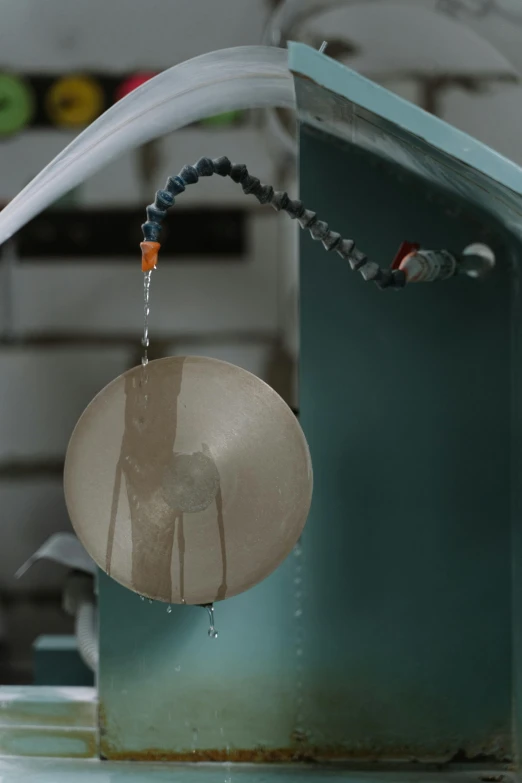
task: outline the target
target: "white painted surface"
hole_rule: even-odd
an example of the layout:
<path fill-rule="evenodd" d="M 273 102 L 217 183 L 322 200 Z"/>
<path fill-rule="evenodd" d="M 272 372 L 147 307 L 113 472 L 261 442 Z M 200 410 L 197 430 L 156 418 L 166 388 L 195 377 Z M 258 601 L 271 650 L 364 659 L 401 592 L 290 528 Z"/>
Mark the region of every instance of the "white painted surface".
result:
<path fill-rule="evenodd" d="M 382 2 L 362 2 L 346 3 L 310 18 L 306 23 L 295 28 L 298 40 L 302 40 L 313 32 L 317 40 L 346 40 L 356 46 L 358 51 L 349 61 L 350 67 L 362 73 L 374 74 L 391 73 L 440 73 L 513 75 L 515 70 L 502 53 L 468 26 L 446 15 L 412 4 L 387 0 Z"/>
<path fill-rule="evenodd" d="M 71 3 L 67 0 L 46 0 L 44 10 L 40 0 L 19 0 L 15 3 L 4 0 L 1 4 L 0 49 L 2 53 L 2 63 L 14 69 L 57 71 L 65 67 L 80 69 L 126 71 L 166 68 L 200 54 L 226 47 L 259 43 L 268 8 L 265 0 L 220 0 L 219 4 L 208 0 L 182 0 L 174 3 L 163 0 L 149 0 L 145 3 L 132 0 L 91 0 L 87 3 Z"/>

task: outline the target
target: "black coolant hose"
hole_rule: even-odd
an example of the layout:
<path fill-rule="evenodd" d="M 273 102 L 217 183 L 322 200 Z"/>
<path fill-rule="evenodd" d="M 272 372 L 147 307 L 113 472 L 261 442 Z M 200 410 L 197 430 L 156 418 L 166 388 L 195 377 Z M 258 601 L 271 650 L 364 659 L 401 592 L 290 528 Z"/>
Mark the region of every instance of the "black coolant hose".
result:
<path fill-rule="evenodd" d="M 277 191 L 271 186 L 262 184 L 259 179 L 251 175 L 245 164 L 233 164 L 226 156 L 213 159 L 203 157 L 194 164 L 184 166 L 178 175 L 168 179 L 165 188 L 157 191 L 154 202 L 146 208 L 147 220 L 142 226 L 144 240 L 141 244 L 143 273 L 149 273 L 156 267 L 160 248 L 159 238 L 163 222 L 170 207 L 174 205 L 176 197 L 184 191 L 187 185 L 196 184 L 201 177 L 208 177 L 217 174 L 223 177 L 228 176 L 242 187 L 244 194 L 255 196 L 261 204 L 269 204 L 277 211 L 284 211 L 304 229 L 309 231 L 313 239 L 321 241 L 326 251 L 335 251 L 343 258 L 347 259 L 352 270 L 360 272 L 365 281 L 374 282 L 380 289 L 400 289 L 410 282 L 433 282 L 450 278 L 462 273 L 473 278 L 481 277 L 495 266 L 494 254 L 487 246 L 477 243 L 470 245 L 458 256 L 445 250 L 425 250 L 415 243 L 403 242 L 391 268 L 383 269 L 357 248 L 353 240 L 344 238 L 338 233 L 330 230 L 327 223 L 318 219 L 316 213 L 305 208 L 301 200 L 292 200 L 285 191 Z"/>
<path fill-rule="evenodd" d="M 187 185 L 196 184 L 200 177 L 207 177 L 216 174 L 229 177 L 241 186 L 245 194 L 255 196 L 261 204 L 269 204 L 277 211 L 285 211 L 292 219 L 296 219 L 301 227 L 309 231 L 313 239 L 321 241 L 326 250 L 335 251 L 342 257 L 348 260 L 352 269 L 360 272 L 365 280 L 374 282 L 381 288 L 403 288 L 406 282 L 406 274 L 400 269 L 382 269 L 357 248 L 353 240 L 342 238 L 340 234 L 330 230 L 327 223 L 317 219 L 316 213 L 305 208 L 301 201 L 291 199 L 285 191 L 275 191 L 272 186 L 262 184 L 259 179 L 249 174 L 245 164 L 233 164 L 226 156 L 214 159 L 203 157 L 193 165 L 185 165 L 178 175 L 168 179 L 164 189 L 157 191 L 154 203 L 147 207 L 147 220 L 142 226 L 144 241 L 141 245 L 142 251 L 142 270 L 149 273 L 156 265 L 158 252 L 160 248 L 159 238 L 163 221 L 169 208 L 175 203 L 175 197 L 183 192 Z"/>

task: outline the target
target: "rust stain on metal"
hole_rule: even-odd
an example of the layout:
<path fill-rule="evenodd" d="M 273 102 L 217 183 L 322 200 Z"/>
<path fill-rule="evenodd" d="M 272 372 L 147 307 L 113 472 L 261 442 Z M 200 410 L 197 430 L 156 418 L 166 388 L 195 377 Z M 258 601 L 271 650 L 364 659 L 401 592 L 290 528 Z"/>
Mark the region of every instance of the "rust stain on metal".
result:
<path fill-rule="evenodd" d="M 481 751 L 475 752 L 469 752 L 464 749 L 459 749 L 449 760 L 450 763 L 457 764 L 470 763 L 479 764 L 490 764 L 507 763 L 512 760 L 509 754 L 503 748 L 499 748 L 498 753 L 493 753 Z"/>
<path fill-rule="evenodd" d="M 85 743 L 85 753 L 80 757 L 87 758 L 94 758 L 98 756 L 98 737 L 96 731 L 91 733 L 83 736 L 82 737 Z"/>
<path fill-rule="evenodd" d="M 294 749 L 281 748 L 275 749 L 268 749 L 264 748 L 232 750 L 228 753 L 226 749 L 211 749 L 188 751 L 172 752 L 153 748 L 141 751 L 117 751 L 104 747 L 103 752 L 104 757 L 111 761 L 118 761 L 175 762 L 196 763 L 200 762 L 263 763 L 270 763 L 277 764 L 282 763 L 307 761 L 308 758 Z"/>
<path fill-rule="evenodd" d="M 441 749 L 439 753 L 424 751 L 418 746 L 396 744 L 392 746 L 372 746 L 371 742 L 356 749 L 340 745 L 317 744 L 309 741 L 305 735 L 296 732 L 291 737 L 291 746 L 274 748 L 262 746 L 251 748 L 215 748 L 171 750 L 152 747 L 140 750 L 122 749 L 113 727 L 111 741 L 107 736 L 107 726 L 105 708 L 100 704 L 99 709 L 101 753 L 103 758 L 113 761 L 176 762 L 184 763 L 201 762 L 272 764 L 299 763 L 304 764 L 353 763 L 358 764 L 425 764 L 438 766 L 454 763 L 464 764 L 505 765 L 511 763 L 511 757 L 505 749 L 506 738 L 500 735 L 490 738 L 490 748 L 496 748 L 495 752 L 484 752 L 489 743 L 455 751 L 451 749 Z M 498 776 L 483 783 L 502 783 L 502 775 Z"/>
<path fill-rule="evenodd" d="M 414 753 L 409 747 L 388 749 L 376 748 L 373 752 L 366 749 L 359 752 L 343 747 L 330 746 L 314 747 L 286 747 L 272 748 L 260 747 L 249 749 L 234 749 L 228 750 L 220 748 L 175 751 L 153 748 L 142 750 L 117 750 L 109 743 L 103 743 L 102 750 L 104 758 L 112 761 L 183 762 L 217 762 L 273 764 L 292 763 L 324 764 L 329 762 L 386 763 L 448 763 L 453 760 L 449 757 L 442 759 L 425 758 L 421 755 Z M 471 765 L 484 761 L 484 756 L 466 756 L 465 761 Z M 487 778 L 487 783 L 502 783 L 502 776 Z M 500 759 L 488 759 L 488 763 L 498 763 Z"/>

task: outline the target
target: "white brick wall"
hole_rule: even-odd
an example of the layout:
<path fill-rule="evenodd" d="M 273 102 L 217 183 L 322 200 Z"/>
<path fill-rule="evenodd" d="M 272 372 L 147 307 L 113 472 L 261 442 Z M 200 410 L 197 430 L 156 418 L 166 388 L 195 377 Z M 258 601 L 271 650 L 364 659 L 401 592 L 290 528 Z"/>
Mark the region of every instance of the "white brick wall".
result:
<path fill-rule="evenodd" d="M 12 459 L 25 461 L 46 460 L 59 460 L 64 456 L 69 438 L 79 416 L 95 394 L 103 388 L 107 383 L 134 363 L 132 354 L 128 349 L 65 347 L 54 348 L 34 348 L 30 349 L 6 348 L 0 350 L 2 369 L 0 376 L 0 464 Z"/>
<path fill-rule="evenodd" d="M 277 302 L 277 259 L 275 251 L 277 226 L 271 213 L 259 207 L 248 221 L 248 263 L 215 261 L 168 261 L 169 248 L 175 253 L 175 237 L 172 248 L 167 247 L 152 280 L 151 293 L 151 340 L 156 335 L 203 334 L 213 331 L 263 332 L 274 335 L 278 327 Z M 85 333 L 101 335 L 136 335 L 138 342 L 141 337 L 143 311 L 141 262 L 138 247 L 136 257 L 114 263 L 104 262 L 102 258 L 80 263 L 25 263 L 15 267 L 13 278 L 13 330 L 17 336 L 44 332 Z"/>
<path fill-rule="evenodd" d="M 158 169 L 153 188 L 145 190 L 140 180 L 140 171 L 134 150 L 114 160 L 80 186 L 79 190 L 82 206 L 139 206 L 143 208 L 153 200 L 155 190 L 163 186 L 168 176 L 175 174 L 187 163 L 192 163 L 202 156 L 216 157 L 225 155 L 235 162 L 245 163 L 254 175 L 268 183 L 274 184 L 274 166 L 261 130 L 251 125 L 240 127 L 225 128 L 212 131 L 201 128 L 182 129 L 157 141 Z M 0 203 L 10 200 L 77 135 L 68 131 L 33 129 L 19 135 L 1 141 L 0 148 Z M 189 188 L 179 198 L 178 203 L 193 206 L 199 204 L 239 205 L 243 208 L 254 208 L 258 202 L 252 197 L 245 197 L 239 185 L 215 175 Z"/>

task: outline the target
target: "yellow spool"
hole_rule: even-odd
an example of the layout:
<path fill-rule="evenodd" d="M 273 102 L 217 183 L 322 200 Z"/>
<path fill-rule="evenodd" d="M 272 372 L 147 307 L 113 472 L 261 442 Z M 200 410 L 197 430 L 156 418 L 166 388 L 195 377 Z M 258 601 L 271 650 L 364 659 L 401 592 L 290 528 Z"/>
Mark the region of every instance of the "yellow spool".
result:
<path fill-rule="evenodd" d="M 46 108 L 51 121 L 57 126 L 74 128 L 87 125 L 95 119 L 102 113 L 104 106 L 104 96 L 102 88 L 94 79 L 84 76 L 70 76 L 58 79 L 51 87 L 46 97 Z"/>

